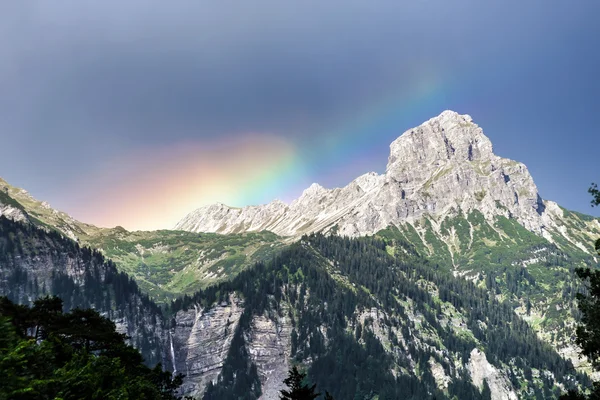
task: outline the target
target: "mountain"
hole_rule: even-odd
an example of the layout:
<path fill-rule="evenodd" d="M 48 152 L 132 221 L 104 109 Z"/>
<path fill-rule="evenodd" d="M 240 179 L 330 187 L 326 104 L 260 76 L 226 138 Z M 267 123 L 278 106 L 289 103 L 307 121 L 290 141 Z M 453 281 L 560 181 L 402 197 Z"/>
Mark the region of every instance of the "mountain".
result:
<path fill-rule="evenodd" d="M 366 174 L 344 188 L 328 190 L 314 184 L 290 205 L 279 202 L 237 210 L 220 204 L 195 211 L 171 231 L 131 232 L 119 227 L 108 229 L 82 223 L 0 180 L 0 293 L 24 304 L 45 293 L 63 296 L 66 307 L 94 307 L 117 322 L 150 363 L 162 362 L 170 370 L 186 374 L 183 391 L 203 399 L 274 399 L 291 364 L 301 363 L 320 390 L 329 390 L 336 398 L 493 399 L 552 399 L 568 387 L 589 385 L 589 364 L 579 358 L 571 339 L 578 315 L 574 299 L 581 286 L 572 274 L 576 266 L 599 267 L 591 246 L 600 233 L 599 219 L 569 211 L 541 198 L 525 165 L 493 155 L 491 143 L 469 117 L 447 111 L 393 141 L 386 174 Z"/>
<path fill-rule="evenodd" d="M 510 306 L 495 299 L 493 293 L 443 270 L 420 257 L 410 244 L 399 240 L 312 235 L 288 246 L 269 260 L 243 270 L 234 279 L 209 286 L 192 296 L 183 296 L 162 309 L 141 293 L 134 281 L 98 252 L 84 247 L 57 232 L 0 217 L 0 293 L 19 303 L 29 303 L 38 296 L 48 294 L 58 295 L 65 300 L 65 308 L 92 307 L 114 320 L 120 332 L 125 332 L 151 365 L 160 362 L 170 370 L 186 374 L 183 392 L 204 399 L 276 399 L 290 364 L 302 363 L 321 390 L 328 390 L 339 398 L 488 399 L 555 398 L 562 389 L 590 382 L 586 376 L 576 372 L 571 364 L 537 336 L 527 323 L 514 314 Z"/>
<path fill-rule="evenodd" d="M 577 381 L 587 383 L 587 377 L 575 373 L 573 366 L 537 336 L 530 326 L 515 314 L 510 305 L 496 300 L 493 293 L 471 282 L 455 277 L 422 259 L 409 244 L 372 238 L 351 239 L 334 236 L 310 235 L 293 244 L 272 260 L 241 272 L 235 279 L 204 290 L 189 298 L 175 301 L 169 310 L 174 316 L 174 363 L 177 370 L 192 376 L 186 388 L 192 393 L 203 392 L 203 399 L 275 399 L 290 366 L 297 362 L 307 366 L 310 379 L 337 398 L 382 399 L 542 399 L 556 398 L 559 392 Z"/>
<path fill-rule="evenodd" d="M 267 230 L 282 236 L 296 236 L 313 232 L 334 232 L 341 235 L 356 236 L 371 235 L 389 227 L 410 224 L 414 227 L 423 217 L 433 217 L 440 223 L 461 214 L 467 215 L 473 211 L 481 213 L 486 221 L 493 222 L 500 216 L 515 220 L 526 229 L 555 243 L 563 242 L 591 253 L 590 237 L 561 228 L 565 213 L 556 203 L 542 200 L 532 178 L 524 164 L 494 155 L 490 141 L 468 115 L 461 115 L 452 111 L 446 111 L 417 127 L 408 130 L 391 144 L 387 167 L 385 174 L 368 173 L 359 177 L 344 188 L 326 189 L 314 183 L 289 205 L 277 200 L 264 206 L 233 208 L 220 203 L 198 209 L 187 216 L 176 225 L 176 229 L 197 232 L 232 233 Z M 584 222 L 590 233 L 600 232 L 600 222 L 594 220 Z"/>
<path fill-rule="evenodd" d="M 514 310 L 528 322 L 538 334 L 578 365 L 582 363 L 571 339 L 577 314 L 574 298 L 579 288 L 571 276 L 574 267 L 596 267 L 600 264 L 592 245 L 600 235 L 600 219 L 569 211 L 551 201 L 542 199 L 526 165 L 495 155 L 490 141 L 468 115 L 446 110 L 438 116 L 404 133 L 391 144 L 387 168 L 384 174 L 367 173 L 342 188 L 326 189 L 314 183 L 289 205 L 276 200 L 268 205 L 233 208 L 220 204 L 203 207 L 191 213 L 177 224 L 175 228 L 195 232 L 217 232 L 222 234 L 269 230 L 283 236 L 295 238 L 302 234 L 318 232 L 356 237 L 370 235 L 409 242 L 419 254 L 440 267 L 494 292 L 497 299 L 511 304 Z"/>
<path fill-rule="evenodd" d="M 44 229 L 57 232 L 76 241 L 81 245 L 100 250 L 104 255 L 112 260 L 120 270 L 134 276 L 141 289 L 159 302 L 169 301 L 181 295 L 191 294 L 209 285 L 231 277 L 256 262 L 267 259 L 280 249 L 283 244 L 281 238 L 269 232 L 255 232 L 224 236 L 222 235 L 163 230 L 149 232 L 145 231 L 130 232 L 121 227 L 110 228 L 100 228 L 77 220 L 65 213 L 52 208 L 47 202 L 40 201 L 31 196 L 26 190 L 12 186 L 0 178 L 0 215 Z"/>

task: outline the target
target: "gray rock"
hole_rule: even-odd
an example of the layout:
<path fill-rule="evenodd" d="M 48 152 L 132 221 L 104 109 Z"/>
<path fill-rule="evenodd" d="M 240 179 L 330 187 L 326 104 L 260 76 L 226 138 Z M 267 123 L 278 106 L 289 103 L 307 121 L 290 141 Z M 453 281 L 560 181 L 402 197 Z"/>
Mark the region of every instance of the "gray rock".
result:
<path fill-rule="evenodd" d="M 460 115 L 452 111 L 445 112 L 413 129 L 407 131 L 391 144 L 388 165 L 384 174 L 366 173 L 343 188 L 326 189 L 314 183 L 289 205 L 277 201 L 261 206 L 234 208 L 219 204 L 203 207 L 191 213 L 177 224 L 176 229 L 198 232 L 231 233 L 235 232 L 268 230 L 283 236 L 295 237 L 310 232 L 336 232 L 343 235 L 354 236 L 373 234 L 389 226 L 412 222 L 426 214 L 441 217 L 461 211 L 466 212 L 477 209 L 489 220 L 500 214 L 515 219 L 526 228 L 540 235 L 549 227 L 555 227 L 556 214 L 546 213 L 547 205 L 541 198 L 526 165 L 495 155 L 490 141 L 468 115 Z"/>
<path fill-rule="evenodd" d="M 174 366 L 174 371 L 185 374 L 186 378 L 182 387 L 182 391 L 187 394 L 196 396 L 202 394 L 209 382 L 215 383 L 222 368 L 243 311 L 243 302 L 235 296 L 231 296 L 227 304 L 217 304 L 208 310 L 204 310 L 198 305 L 194 305 L 192 309 L 178 312 L 175 317 L 176 325 L 169 334 L 172 345 L 171 362 Z"/>

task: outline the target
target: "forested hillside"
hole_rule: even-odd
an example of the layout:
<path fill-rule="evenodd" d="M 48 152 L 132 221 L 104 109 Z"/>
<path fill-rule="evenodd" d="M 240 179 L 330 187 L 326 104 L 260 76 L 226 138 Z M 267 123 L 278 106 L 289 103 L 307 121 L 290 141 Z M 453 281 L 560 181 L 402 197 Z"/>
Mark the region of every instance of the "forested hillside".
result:
<path fill-rule="evenodd" d="M 29 224 L 14 222 L 0 215 L 0 294 L 17 303 L 29 304 L 40 296 L 47 295 L 55 295 L 63 299 L 65 311 L 75 308 L 94 308 L 115 322 L 119 331 L 131 337 L 131 341 L 142 353 L 148 364 L 153 365 L 163 360 L 163 318 L 161 309 L 149 299 L 147 295 L 142 294 L 135 281 L 126 274 L 118 271 L 114 263 L 95 250 L 85 247 L 55 231 L 41 229 Z"/>
<path fill-rule="evenodd" d="M 91 306 L 114 321 L 120 331 L 128 334 L 151 366 L 161 361 L 171 371 L 186 374 L 182 391 L 208 399 L 273 398 L 282 387 L 284 378 L 290 366 L 297 363 L 307 368 L 309 379 L 338 398 L 381 399 L 474 398 L 543 399 L 556 398 L 563 389 L 589 384 L 589 379 L 578 372 L 550 346 L 538 338 L 530 326 L 514 312 L 515 305 L 493 286 L 487 287 L 485 278 L 470 280 L 455 276 L 450 268 L 426 260 L 410 242 L 397 235 L 353 239 L 315 234 L 305 237 L 274 255 L 272 259 L 243 270 L 235 277 L 174 301 L 163 311 L 140 291 L 136 283 L 97 251 L 84 247 L 54 231 L 0 217 L 0 293 L 17 302 L 28 303 L 41 294 L 56 294 L 64 299 L 66 309 Z"/>
<path fill-rule="evenodd" d="M 499 216 L 494 222 L 486 221 L 478 210 L 466 215 L 460 212 L 455 216 L 437 220 L 432 217 L 423 218 L 411 224 L 404 224 L 400 228 L 392 227 L 379 232 L 378 236 L 391 241 L 409 242 L 418 253 L 440 268 L 471 281 L 481 288 L 487 289 L 491 295 L 511 306 L 544 339 L 573 358 L 578 357 L 577 350 L 572 347 L 571 337 L 578 314 L 574 298 L 580 285 L 573 272 L 576 267 L 598 267 L 598 260 L 593 255 L 593 238 L 600 235 L 596 219 L 563 210 L 565 230 L 572 238 L 582 234 L 574 243 L 566 241 L 556 243 L 529 231 L 514 220 Z M 580 249 L 575 243 L 586 243 Z"/>
<path fill-rule="evenodd" d="M 485 398 L 491 392 L 500 398 L 546 399 L 558 397 L 561 388 L 570 387 L 575 379 L 587 384 L 587 378 L 576 374 L 570 362 L 563 359 L 548 345 L 539 340 L 529 325 L 517 316 L 510 305 L 499 303 L 493 294 L 420 259 L 408 244 L 395 242 L 395 246 L 403 246 L 402 256 L 391 257 L 389 242 L 372 238 L 353 239 L 312 235 L 295 244 L 271 262 L 243 272 L 235 279 L 173 303 L 170 310 L 175 316 L 194 306 L 209 309 L 215 304 L 231 301 L 232 292 L 244 302 L 239 321 L 233 321 L 235 332 L 216 385 L 208 384 L 204 399 L 258 398 L 265 371 L 248 340 L 264 317 L 273 320 L 284 332 L 290 324 L 289 355 L 292 363 L 302 363 L 307 366 L 310 379 L 337 398 L 384 399 L 409 398 Z"/>

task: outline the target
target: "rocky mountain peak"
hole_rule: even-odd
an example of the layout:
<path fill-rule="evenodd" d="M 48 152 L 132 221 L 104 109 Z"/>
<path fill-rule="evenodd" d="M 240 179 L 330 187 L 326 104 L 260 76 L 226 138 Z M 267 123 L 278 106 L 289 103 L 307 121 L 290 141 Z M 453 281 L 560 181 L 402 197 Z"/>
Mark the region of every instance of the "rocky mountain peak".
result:
<path fill-rule="evenodd" d="M 286 205 L 277 203 L 234 209 L 225 208 L 196 210 L 178 224 L 176 228 L 190 231 L 227 233 L 257 230 L 268 230 L 280 235 L 294 237 L 305 233 L 334 231 L 341 235 L 356 236 L 373 234 L 390 226 L 417 223 L 425 216 L 440 221 L 447 217 L 477 211 L 492 223 L 499 216 L 513 219 L 530 231 L 548 237 L 547 229 L 553 227 L 560 213 L 552 203 L 543 201 L 526 166 L 521 163 L 494 155 L 491 141 L 470 116 L 448 110 L 416 127 L 408 130 L 390 144 L 390 153 L 385 174 L 369 173 L 362 175 L 343 188 L 326 189 L 315 183 L 305 190 L 299 198 Z"/>
<path fill-rule="evenodd" d="M 461 115 L 453 111 L 448 110 L 416 127 L 409 130 L 403 134 L 390 145 L 390 153 L 387 170 L 392 172 L 396 169 L 405 167 L 407 165 L 425 167 L 437 166 L 451 162 L 457 162 L 480 161 L 490 159 L 493 155 L 492 142 L 483 134 L 483 130 L 475 123 L 469 115 Z"/>
<path fill-rule="evenodd" d="M 353 182 L 355 184 L 363 190 L 363 191 L 368 192 L 372 191 L 378 188 L 382 183 L 383 176 L 378 174 L 374 172 L 369 172 L 355 179 Z"/>
<path fill-rule="evenodd" d="M 312 196 L 323 192 L 327 190 L 322 186 L 317 183 L 312 183 L 308 188 L 304 190 L 301 196 L 301 197 Z"/>

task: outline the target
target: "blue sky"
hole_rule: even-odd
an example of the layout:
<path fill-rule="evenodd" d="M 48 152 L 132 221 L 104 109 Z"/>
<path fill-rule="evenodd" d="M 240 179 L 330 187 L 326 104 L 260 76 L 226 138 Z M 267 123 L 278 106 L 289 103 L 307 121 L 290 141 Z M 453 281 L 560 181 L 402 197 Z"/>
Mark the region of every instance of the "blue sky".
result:
<path fill-rule="evenodd" d="M 81 219 L 103 225 L 114 225 L 121 217 L 113 210 L 145 201 L 158 204 L 136 216 L 145 220 L 176 206 L 151 194 L 170 191 L 168 173 L 185 177 L 195 156 L 187 153 L 185 163 L 176 148 L 198 149 L 197 157 L 205 170 L 215 171 L 210 180 L 188 178 L 190 186 L 206 184 L 204 193 L 194 192 L 193 202 L 219 198 L 236 205 L 294 198 L 312 181 L 329 187 L 343 185 L 366 171 L 384 172 L 390 142 L 406 130 L 448 109 L 471 115 L 492 141 L 497 154 L 526 163 L 543 197 L 577 211 L 600 215 L 589 206 L 588 185 L 600 181 L 600 134 L 597 121 L 600 109 L 600 30 L 598 1 L 491 1 L 318 1 L 284 2 L 280 0 L 241 2 L 79 0 L 55 2 L 3 2 L 0 7 L 0 176 Z M 235 188 L 215 184 L 215 179 L 236 181 L 237 172 L 223 167 L 241 157 L 239 145 L 256 139 L 251 155 L 244 153 L 247 167 L 260 164 L 264 171 L 249 175 Z M 259 163 L 282 148 L 286 156 Z M 210 157 L 213 148 L 219 148 L 223 156 Z M 270 147 L 262 145 L 270 138 L 278 143 Z M 139 196 L 128 192 L 139 183 Z M 177 196 L 193 196 L 182 189 Z M 239 146 L 228 153 L 228 146 Z"/>

